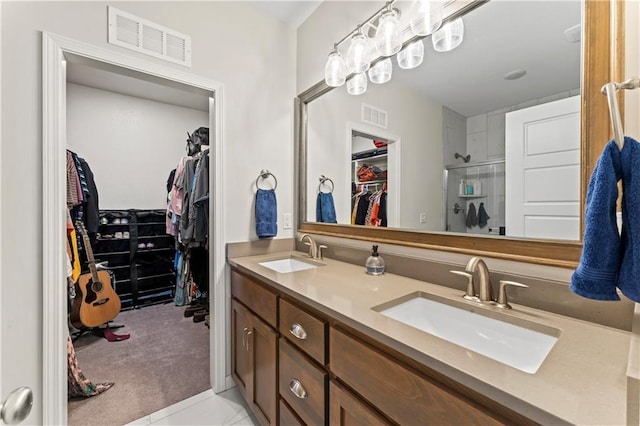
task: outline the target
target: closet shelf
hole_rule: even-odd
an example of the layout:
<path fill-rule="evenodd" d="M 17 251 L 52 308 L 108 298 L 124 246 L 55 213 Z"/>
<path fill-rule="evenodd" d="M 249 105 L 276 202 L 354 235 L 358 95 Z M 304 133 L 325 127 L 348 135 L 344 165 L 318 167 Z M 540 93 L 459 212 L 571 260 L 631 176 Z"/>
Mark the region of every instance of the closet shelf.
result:
<path fill-rule="evenodd" d="M 147 239 L 152 239 L 169 238 L 173 238 L 173 236 L 168 234 L 164 234 L 166 235 L 162 235 L 144 236 L 138 236 L 138 240 Z"/>
<path fill-rule="evenodd" d="M 141 248 L 137 249 L 137 253 L 148 253 L 153 252 L 170 251 L 175 250 L 171 247 L 167 247 L 165 248 L 143 249 Z"/>
<path fill-rule="evenodd" d="M 483 194 L 477 195 L 470 195 L 458 194 L 457 196 L 460 198 L 469 198 L 467 199 L 474 198 L 486 198 L 487 195 Z"/>
<path fill-rule="evenodd" d="M 127 250 L 128 251 L 110 252 L 102 252 L 94 253 L 94 256 L 97 257 L 107 255 L 119 255 L 128 254 L 131 252 Z"/>
<path fill-rule="evenodd" d="M 151 225 L 166 225 L 166 222 L 139 222 L 137 223 L 138 227 L 142 226 Z"/>
<path fill-rule="evenodd" d="M 382 180 L 361 181 L 355 181 L 356 184 L 360 185 L 360 184 L 364 185 L 371 184 L 375 184 L 386 183 L 387 181 L 386 179 L 382 179 Z"/>
<path fill-rule="evenodd" d="M 138 281 L 146 280 L 164 277 L 175 276 L 175 273 L 173 272 L 168 272 L 170 273 L 165 273 L 153 275 L 148 276 L 138 277 Z"/>
<path fill-rule="evenodd" d="M 368 157 L 354 159 L 350 160 L 353 162 L 360 163 L 364 163 L 379 160 L 385 159 L 388 157 L 388 153 L 383 153 L 385 154 L 380 154 Z"/>

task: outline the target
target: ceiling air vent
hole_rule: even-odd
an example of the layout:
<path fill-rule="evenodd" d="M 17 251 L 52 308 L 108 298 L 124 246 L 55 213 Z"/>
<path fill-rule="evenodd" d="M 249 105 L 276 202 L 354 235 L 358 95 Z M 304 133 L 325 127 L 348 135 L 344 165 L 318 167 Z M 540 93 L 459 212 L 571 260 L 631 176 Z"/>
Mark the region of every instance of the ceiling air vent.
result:
<path fill-rule="evenodd" d="M 191 37 L 109 6 L 108 11 L 108 43 L 116 45 L 182 65 L 191 67 Z"/>
<path fill-rule="evenodd" d="M 363 103 L 361 111 L 362 111 L 361 118 L 363 122 L 375 125 L 376 126 L 384 128 L 387 128 L 387 121 L 388 113 L 382 110 Z"/>

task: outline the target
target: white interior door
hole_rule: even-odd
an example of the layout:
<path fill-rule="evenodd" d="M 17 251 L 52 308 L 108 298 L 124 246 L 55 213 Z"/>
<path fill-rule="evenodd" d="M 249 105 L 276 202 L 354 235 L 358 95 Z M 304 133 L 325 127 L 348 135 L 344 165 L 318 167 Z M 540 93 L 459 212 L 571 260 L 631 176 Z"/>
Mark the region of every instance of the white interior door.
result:
<path fill-rule="evenodd" d="M 580 95 L 512 112 L 506 114 L 506 179 L 505 222 L 507 235 L 521 237 L 572 240 L 579 240 L 580 224 L 579 212 L 580 196 Z"/>

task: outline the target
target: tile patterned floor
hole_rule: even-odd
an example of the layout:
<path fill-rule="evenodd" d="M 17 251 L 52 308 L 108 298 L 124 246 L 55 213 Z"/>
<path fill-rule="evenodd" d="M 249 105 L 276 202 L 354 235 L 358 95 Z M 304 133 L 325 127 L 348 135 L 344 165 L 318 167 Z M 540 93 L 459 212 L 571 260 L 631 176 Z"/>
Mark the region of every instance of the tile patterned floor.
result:
<path fill-rule="evenodd" d="M 127 426 L 150 425 L 216 425 L 253 426 L 258 425 L 257 420 L 250 413 L 237 387 L 215 395 L 211 389 L 202 393 L 151 414 L 128 424 Z"/>

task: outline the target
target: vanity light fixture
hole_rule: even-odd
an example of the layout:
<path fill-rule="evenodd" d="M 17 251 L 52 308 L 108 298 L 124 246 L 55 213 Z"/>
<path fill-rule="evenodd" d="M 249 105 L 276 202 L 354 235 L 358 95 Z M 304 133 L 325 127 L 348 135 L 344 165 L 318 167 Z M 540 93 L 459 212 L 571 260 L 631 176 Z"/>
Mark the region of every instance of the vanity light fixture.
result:
<path fill-rule="evenodd" d="M 442 1 L 438 0 L 416 0 L 412 3 L 410 15 L 410 23 L 412 30 L 415 35 L 424 36 L 429 35 L 438 30 L 442 23 L 444 6 Z"/>
<path fill-rule="evenodd" d="M 325 68 L 325 80 L 326 84 L 332 87 L 337 87 L 341 86 L 345 83 L 347 71 L 347 66 L 341 54 L 336 45 L 328 58 Z"/>
<path fill-rule="evenodd" d="M 386 58 L 386 59 L 379 61 L 372 67 L 368 71 L 368 75 L 371 82 L 377 84 L 382 84 L 387 82 L 391 79 L 392 75 L 392 63 L 390 58 Z"/>
<path fill-rule="evenodd" d="M 363 73 L 368 70 L 370 65 L 369 52 L 370 46 L 368 38 L 360 30 L 351 38 L 351 42 L 346 55 L 346 62 L 349 72 L 358 73 Z"/>
<path fill-rule="evenodd" d="M 405 69 L 411 69 L 415 68 L 420 65 L 423 61 L 424 55 L 424 44 L 421 39 L 413 42 L 408 45 L 397 54 L 397 61 L 400 68 Z"/>
<path fill-rule="evenodd" d="M 388 5 L 387 8 L 388 10 L 381 15 L 374 39 L 377 52 L 383 56 L 389 57 L 399 52 L 402 46 L 398 17 L 398 13 Z"/>
<path fill-rule="evenodd" d="M 439 52 L 447 52 L 453 50 L 461 44 L 464 36 L 464 26 L 462 18 L 458 18 L 448 22 L 432 35 L 432 41 L 434 49 Z"/>
<path fill-rule="evenodd" d="M 406 20 L 406 27 L 401 28 L 399 18 L 400 10 L 392 7 L 398 0 L 388 0 L 385 4 L 366 20 L 335 44 L 326 62 L 324 75 L 326 84 L 331 87 L 339 87 L 347 82 L 347 93 L 356 95 L 364 93 L 366 89 L 366 75 L 372 83 L 381 84 L 391 80 L 393 66 L 390 56 L 397 54 L 398 65 L 403 69 L 411 69 L 420 65 L 424 58 L 424 37 L 431 35 L 435 50 L 441 52 L 452 50 L 462 43 L 464 27 L 461 17 L 442 25 L 446 0 L 414 0 L 408 19 L 403 19 L 403 26 Z M 351 42 L 343 58 L 339 47 L 348 40 Z M 375 36 L 371 39 L 367 36 L 371 29 L 375 30 Z"/>
<path fill-rule="evenodd" d="M 368 81 L 366 73 L 362 73 L 356 74 L 351 78 L 347 81 L 346 86 L 347 84 L 347 90 L 348 94 L 353 95 L 359 95 L 365 93 L 367 89 Z"/>

